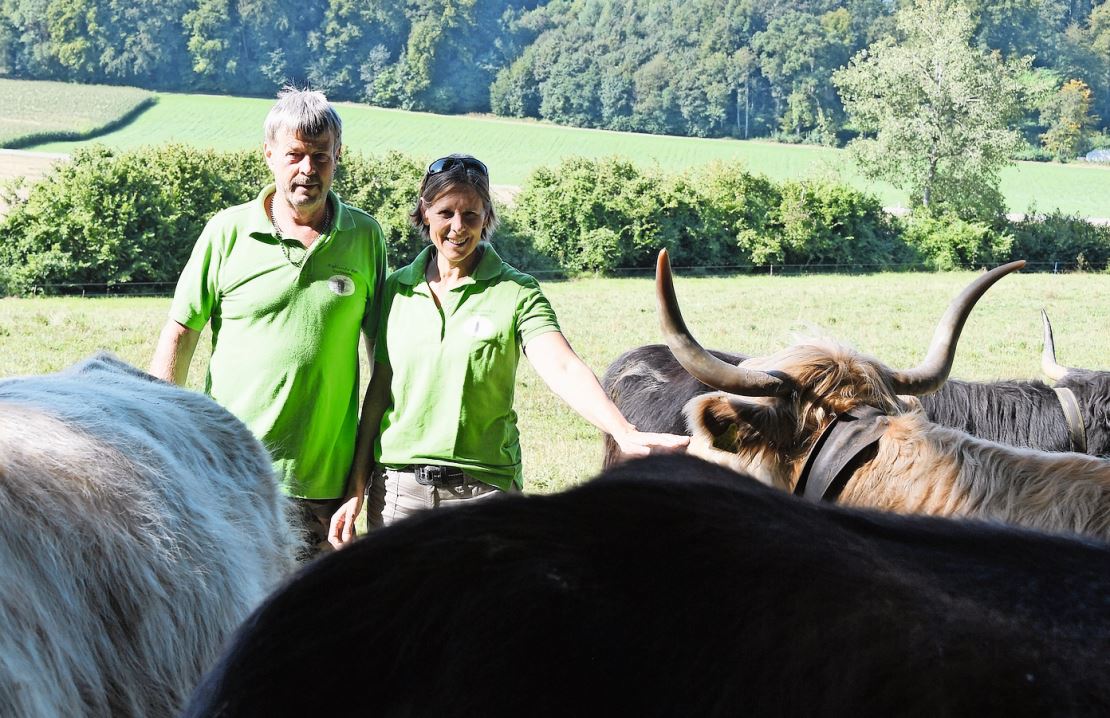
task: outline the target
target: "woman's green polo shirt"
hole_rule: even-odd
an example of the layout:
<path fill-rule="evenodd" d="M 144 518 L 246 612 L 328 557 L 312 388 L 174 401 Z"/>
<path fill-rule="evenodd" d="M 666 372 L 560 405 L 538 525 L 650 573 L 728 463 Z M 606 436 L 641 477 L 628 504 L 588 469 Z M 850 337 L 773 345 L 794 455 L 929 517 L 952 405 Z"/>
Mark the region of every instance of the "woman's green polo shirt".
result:
<path fill-rule="evenodd" d="M 488 243 L 477 266 L 464 283 L 450 291 L 441 311 L 425 281 L 425 268 L 434 258 L 434 247 L 426 247 L 411 264 L 389 275 L 383 294 L 381 329 L 376 349 L 376 361 L 392 367 L 391 404 L 383 416 L 374 456 L 380 465 L 396 468 L 418 463 L 458 467 L 474 477 L 503 489 L 523 484 L 517 415 L 513 409 L 516 372 L 522 348 L 535 336 L 559 329 L 556 316 L 535 279 L 505 264 Z"/>
<path fill-rule="evenodd" d="M 199 331 L 210 321 L 212 328 L 212 353 L 204 390 L 243 421 L 271 452 L 279 478 L 288 494 L 302 498 L 327 499 L 342 497 L 353 455 L 358 423 L 358 352 L 360 328 L 372 341 L 376 335 L 380 289 L 386 266 L 384 236 L 378 223 L 367 214 L 342 203 L 336 195 L 328 193 L 334 212 L 333 229 L 313 243 L 300 267 L 293 266 L 279 245 L 263 202 L 274 190 L 272 184 L 251 202 L 219 212 L 207 223 L 179 280 L 169 317 L 186 327 Z"/>

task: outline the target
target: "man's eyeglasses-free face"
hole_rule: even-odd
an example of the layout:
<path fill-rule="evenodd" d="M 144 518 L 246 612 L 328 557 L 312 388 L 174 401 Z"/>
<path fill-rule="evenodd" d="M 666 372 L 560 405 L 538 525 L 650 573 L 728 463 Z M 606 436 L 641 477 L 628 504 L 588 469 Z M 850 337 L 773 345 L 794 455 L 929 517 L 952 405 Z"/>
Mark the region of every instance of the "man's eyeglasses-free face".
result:
<path fill-rule="evenodd" d="M 488 178 L 488 170 L 485 164 L 473 157 L 443 157 L 434 161 L 427 167 L 427 175 L 434 175 L 444 171 L 448 171 L 461 164 L 464 168 L 476 170 L 484 176 Z"/>

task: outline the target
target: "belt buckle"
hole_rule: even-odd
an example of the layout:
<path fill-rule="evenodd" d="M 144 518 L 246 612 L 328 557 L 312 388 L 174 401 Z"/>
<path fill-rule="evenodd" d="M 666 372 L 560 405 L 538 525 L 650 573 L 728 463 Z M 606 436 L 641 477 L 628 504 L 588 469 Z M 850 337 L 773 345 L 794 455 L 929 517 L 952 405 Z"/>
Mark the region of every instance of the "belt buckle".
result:
<path fill-rule="evenodd" d="M 445 467 L 436 465 L 425 465 L 414 467 L 414 475 L 418 484 L 440 488 L 446 486 L 448 477 L 449 470 Z"/>

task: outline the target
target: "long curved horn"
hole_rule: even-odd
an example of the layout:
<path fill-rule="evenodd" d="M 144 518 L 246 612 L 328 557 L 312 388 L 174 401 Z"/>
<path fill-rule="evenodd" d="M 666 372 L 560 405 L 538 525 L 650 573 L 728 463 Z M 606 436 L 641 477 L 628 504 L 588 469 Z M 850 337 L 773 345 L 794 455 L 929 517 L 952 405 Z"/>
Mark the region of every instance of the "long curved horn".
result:
<path fill-rule="evenodd" d="M 1025 260 L 1018 260 L 992 269 L 976 279 L 952 301 L 937 327 L 925 359 L 918 367 L 912 369 L 891 371 L 891 378 L 897 394 L 923 395 L 936 391 L 946 380 L 951 370 L 959 337 L 967 318 L 978 299 L 1001 277 L 1025 266 Z"/>
<path fill-rule="evenodd" d="M 1054 381 L 1061 381 L 1070 369 L 1057 363 L 1056 358 L 1052 328 L 1046 312 L 1042 307 L 1041 313 L 1043 328 L 1043 333 L 1042 370 L 1044 374 Z"/>
<path fill-rule="evenodd" d="M 706 351 L 692 336 L 682 318 L 674 290 L 669 257 L 666 249 L 661 249 L 657 260 L 656 289 L 661 328 L 666 342 L 677 360 L 690 374 L 705 384 L 721 391 L 748 396 L 780 396 L 790 393 L 794 388 L 792 384 L 780 377 L 760 371 L 744 369 L 721 360 Z"/>

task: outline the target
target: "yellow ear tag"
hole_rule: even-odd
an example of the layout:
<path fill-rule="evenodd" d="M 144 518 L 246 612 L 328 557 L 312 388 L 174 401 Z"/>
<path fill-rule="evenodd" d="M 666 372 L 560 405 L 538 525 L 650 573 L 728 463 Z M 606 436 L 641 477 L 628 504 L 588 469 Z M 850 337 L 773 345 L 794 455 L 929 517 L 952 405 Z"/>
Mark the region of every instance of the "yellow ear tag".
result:
<path fill-rule="evenodd" d="M 738 437 L 738 428 L 735 424 L 731 424 L 727 431 L 713 438 L 713 447 L 724 451 L 735 451 L 737 447 Z"/>

